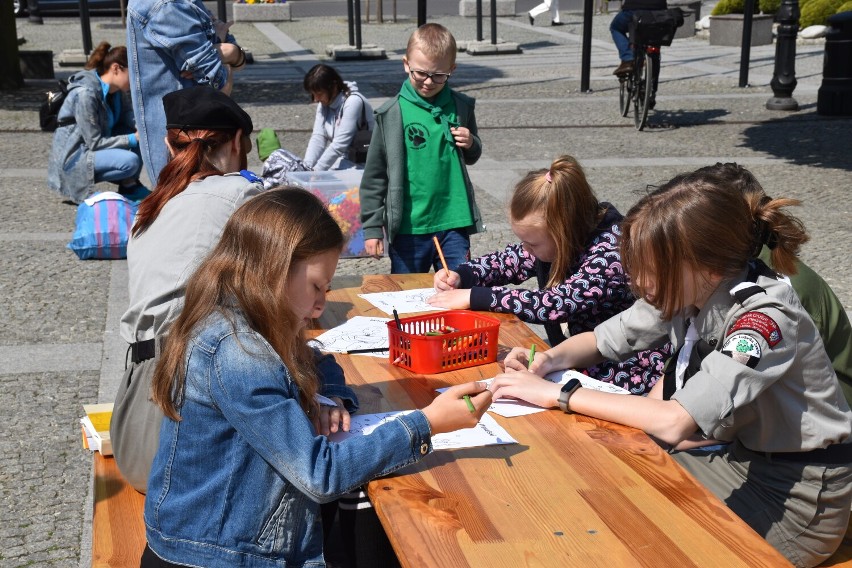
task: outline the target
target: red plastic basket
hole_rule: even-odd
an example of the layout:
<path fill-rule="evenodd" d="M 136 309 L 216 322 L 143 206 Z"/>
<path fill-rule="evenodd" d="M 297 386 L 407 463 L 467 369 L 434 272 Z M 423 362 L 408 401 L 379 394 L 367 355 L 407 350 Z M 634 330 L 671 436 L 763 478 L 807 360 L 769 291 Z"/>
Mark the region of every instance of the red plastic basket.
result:
<path fill-rule="evenodd" d="M 493 317 L 465 310 L 449 310 L 426 315 L 400 319 L 401 330 L 393 319 L 388 324 L 390 350 L 389 361 L 393 364 L 417 373 L 432 374 L 450 371 L 495 362 L 498 349 L 498 337 L 500 321 Z M 456 331 L 435 336 L 423 335 L 446 327 L 453 327 Z"/>

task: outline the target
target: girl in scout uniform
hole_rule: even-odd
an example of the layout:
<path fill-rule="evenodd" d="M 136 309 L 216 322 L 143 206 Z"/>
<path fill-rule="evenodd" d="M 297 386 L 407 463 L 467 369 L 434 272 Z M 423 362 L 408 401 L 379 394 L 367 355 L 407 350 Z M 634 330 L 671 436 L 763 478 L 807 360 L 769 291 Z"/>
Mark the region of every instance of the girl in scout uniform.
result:
<path fill-rule="evenodd" d="M 795 272 L 795 253 L 807 237 L 800 222 L 782 210 L 796 201 L 745 196 L 706 171 L 680 175 L 635 204 L 622 224 L 622 257 L 639 300 L 629 309 L 597 326 L 594 331 L 576 335 L 536 357 L 528 372 L 526 350 L 515 348 L 506 359 L 507 373 L 498 376 L 491 387 L 496 397 L 511 397 L 640 428 L 672 449 L 673 457 L 796 566 L 814 566 L 830 556 L 840 544 L 848 524 L 852 499 L 852 414 L 844 398 L 816 327 L 801 305 L 794 290 L 756 258 L 763 244 L 771 248 L 773 265 L 783 273 Z M 539 377 L 558 368 L 587 367 L 604 359 L 623 360 L 637 351 L 661 345 L 669 339 L 676 349 L 664 380 L 657 383 L 648 397 L 624 397 L 582 388 L 577 380 L 560 386 Z M 692 453 L 691 448 L 727 442 L 710 452 Z"/>

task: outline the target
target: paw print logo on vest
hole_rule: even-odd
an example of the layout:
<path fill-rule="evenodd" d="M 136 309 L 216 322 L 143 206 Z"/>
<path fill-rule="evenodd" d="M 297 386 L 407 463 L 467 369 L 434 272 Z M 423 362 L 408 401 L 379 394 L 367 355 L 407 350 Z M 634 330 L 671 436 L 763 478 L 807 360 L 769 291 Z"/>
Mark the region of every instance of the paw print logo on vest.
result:
<path fill-rule="evenodd" d="M 427 139 L 427 129 L 421 124 L 417 123 L 413 123 L 406 126 L 405 133 L 408 147 L 415 150 L 421 149 L 425 147 Z"/>

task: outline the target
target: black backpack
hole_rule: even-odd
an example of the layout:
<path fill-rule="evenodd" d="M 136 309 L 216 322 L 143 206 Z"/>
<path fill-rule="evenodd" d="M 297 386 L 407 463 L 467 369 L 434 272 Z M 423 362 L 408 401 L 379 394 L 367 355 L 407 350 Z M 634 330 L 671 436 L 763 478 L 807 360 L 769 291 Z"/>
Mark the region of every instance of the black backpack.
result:
<path fill-rule="evenodd" d="M 53 132 L 59 127 L 75 123 L 75 118 L 64 119 L 61 123 L 58 119 L 58 115 L 63 104 L 68 95 L 67 82 L 63 80 L 59 80 L 59 91 L 48 91 L 46 94 L 46 99 L 39 108 L 39 120 L 40 128 L 44 131 Z"/>

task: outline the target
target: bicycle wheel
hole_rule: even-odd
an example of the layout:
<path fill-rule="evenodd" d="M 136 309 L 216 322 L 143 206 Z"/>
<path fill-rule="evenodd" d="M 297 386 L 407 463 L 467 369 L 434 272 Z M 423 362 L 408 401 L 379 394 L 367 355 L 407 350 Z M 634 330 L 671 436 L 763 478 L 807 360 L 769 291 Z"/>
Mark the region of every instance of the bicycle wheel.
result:
<path fill-rule="evenodd" d="M 633 84 L 633 77 L 632 73 L 625 76 L 619 77 L 620 86 L 619 87 L 619 102 L 620 104 L 619 109 L 622 117 L 626 117 L 629 112 L 632 98 Z"/>
<path fill-rule="evenodd" d="M 650 54 L 645 53 L 643 58 L 637 58 L 636 62 L 642 66 L 636 71 L 637 78 L 635 88 L 636 93 L 634 99 L 634 121 L 636 129 L 640 131 L 644 129 L 647 121 L 647 117 L 651 95 L 653 88 L 654 66 L 654 61 Z"/>

